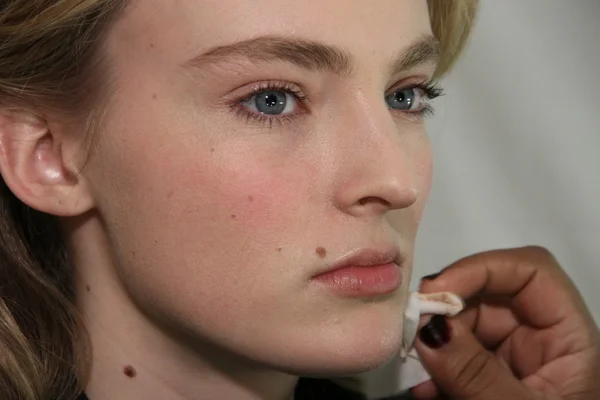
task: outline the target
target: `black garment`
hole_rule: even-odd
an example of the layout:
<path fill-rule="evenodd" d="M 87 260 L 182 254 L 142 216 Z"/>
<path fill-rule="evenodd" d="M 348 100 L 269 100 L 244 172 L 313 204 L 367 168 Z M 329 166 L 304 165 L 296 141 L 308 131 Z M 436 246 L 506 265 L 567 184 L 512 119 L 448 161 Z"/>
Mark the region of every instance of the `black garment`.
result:
<path fill-rule="evenodd" d="M 349 400 L 367 400 L 366 396 L 361 393 L 344 388 L 336 384 L 329 380 L 323 379 L 301 378 L 296 387 L 294 400 L 328 400 L 332 399 Z"/>
<path fill-rule="evenodd" d="M 329 380 L 321 379 L 301 378 L 298 383 L 295 390 L 295 396 L 294 400 L 367 400 L 367 398 L 362 394 L 339 386 Z M 85 394 L 83 394 L 76 400 L 89 400 Z"/>

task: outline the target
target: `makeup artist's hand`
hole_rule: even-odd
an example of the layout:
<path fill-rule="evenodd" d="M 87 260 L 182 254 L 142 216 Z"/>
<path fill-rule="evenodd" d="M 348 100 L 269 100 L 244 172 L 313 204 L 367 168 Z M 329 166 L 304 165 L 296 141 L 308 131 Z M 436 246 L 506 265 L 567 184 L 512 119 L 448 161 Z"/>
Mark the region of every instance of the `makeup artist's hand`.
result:
<path fill-rule="evenodd" d="M 600 333 L 578 292 L 552 255 L 543 249 L 535 247 L 515 249 L 486 252 L 465 258 L 446 268 L 441 274 L 423 279 L 420 290 L 424 293 L 446 291 L 454 292 L 467 301 L 467 310 L 450 320 L 435 316 L 420 332 L 420 336 L 415 345 L 421 359 L 433 380 L 414 387 L 413 394 L 419 399 L 446 398 L 457 400 L 600 400 Z"/>

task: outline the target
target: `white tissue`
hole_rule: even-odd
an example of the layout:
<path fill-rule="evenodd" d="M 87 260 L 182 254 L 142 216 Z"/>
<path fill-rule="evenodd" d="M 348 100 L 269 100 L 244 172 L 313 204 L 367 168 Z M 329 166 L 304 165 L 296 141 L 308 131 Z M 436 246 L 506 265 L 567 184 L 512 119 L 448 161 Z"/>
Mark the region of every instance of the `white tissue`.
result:
<path fill-rule="evenodd" d="M 450 316 L 454 316 L 461 312 L 464 307 L 462 300 L 454 294 L 447 292 L 428 294 L 422 294 L 414 292 L 410 294 L 408 304 L 404 314 L 403 337 L 403 342 L 400 354 L 400 361 L 398 383 L 399 384 L 398 391 L 401 392 L 411 388 L 430 379 L 430 377 L 420 361 L 413 345 L 417 335 L 420 316 L 427 314 L 436 314 Z"/>

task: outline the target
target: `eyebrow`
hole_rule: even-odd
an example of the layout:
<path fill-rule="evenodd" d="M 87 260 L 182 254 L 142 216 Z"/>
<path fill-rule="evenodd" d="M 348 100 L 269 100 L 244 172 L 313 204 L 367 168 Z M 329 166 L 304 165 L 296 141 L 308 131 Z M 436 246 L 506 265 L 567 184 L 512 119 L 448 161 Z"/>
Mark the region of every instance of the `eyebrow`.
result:
<path fill-rule="evenodd" d="M 215 47 L 200 55 L 190 60 L 185 64 L 198 68 L 203 68 L 207 66 L 229 61 L 236 58 L 245 58 L 251 61 L 260 62 L 272 62 L 283 61 L 304 69 L 330 72 L 340 75 L 349 75 L 354 69 L 354 60 L 352 56 L 343 50 L 335 46 L 318 42 L 301 39 L 276 36 L 262 36 L 257 38 L 238 42 L 233 44 Z M 436 38 L 428 35 L 421 38 L 409 46 L 391 65 L 391 74 L 395 75 L 427 63 L 438 63 L 440 56 L 440 44 Z"/>
<path fill-rule="evenodd" d="M 392 75 L 398 74 L 414 68 L 422 64 L 433 63 L 438 64 L 441 54 L 441 48 L 439 40 L 433 36 L 425 36 L 408 47 L 404 54 L 395 61 L 392 65 Z"/>

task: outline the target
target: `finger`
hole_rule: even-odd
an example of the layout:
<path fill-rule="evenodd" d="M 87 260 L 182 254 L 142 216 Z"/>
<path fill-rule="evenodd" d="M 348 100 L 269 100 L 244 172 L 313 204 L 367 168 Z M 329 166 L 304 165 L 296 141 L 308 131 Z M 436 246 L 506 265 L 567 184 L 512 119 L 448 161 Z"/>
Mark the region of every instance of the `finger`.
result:
<path fill-rule="evenodd" d="M 482 301 L 477 298 L 468 301 L 463 311 L 453 318 L 457 319 L 466 327 L 471 330 L 476 337 L 486 349 L 495 349 L 521 324 L 514 312 L 505 305 L 503 301 L 490 300 Z M 428 315 L 421 321 L 420 326 L 424 325 L 429 319 Z"/>
<path fill-rule="evenodd" d="M 440 398 L 440 393 L 433 381 L 429 380 L 418 385 L 412 388 L 410 392 L 413 397 L 418 400 L 432 400 Z"/>
<path fill-rule="evenodd" d="M 490 350 L 496 349 L 500 345 L 520 326 L 521 322 L 515 312 L 507 305 L 505 300 L 499 300 L 488 299 L 480 301 L 476 309 L 476 317 L 472 325 L 464 325 L 471 328 L 474 334 L 484 347 Z"/>
<path fill-rule="evenodd" d="M 441 316 L 434 316 L 426 326 L 422 328 L 415 346 L 421 360 L 440 391 L 455 400 L 499 400 L 503 399 L 520 400 L 531 400 L 530 393 L 496 358 L 493 354 L 484 349 L 471 332 L 462 325 L 458 319 L 448 320 Z"/>
<path fill-rule="evenodd" d="M 588 314 L 580 296 L 570 280 L 558 265 L 553 256 L 544 249 L 536 247 L 525 247 L 527 248 L 488 251 L 461 259 L 443 270 L 441 274 L 434 279 L 427 279 L 422 282 L 420 290 L 425 293 L 441 291 L 452 291 L 466 300 L 476 295 L 491 296 L 499 296 L 511 298 L 511 304 L 521 317 L 536 327 L 545 328 L 556 324 L 566 318 L 576 315 Z"/>

